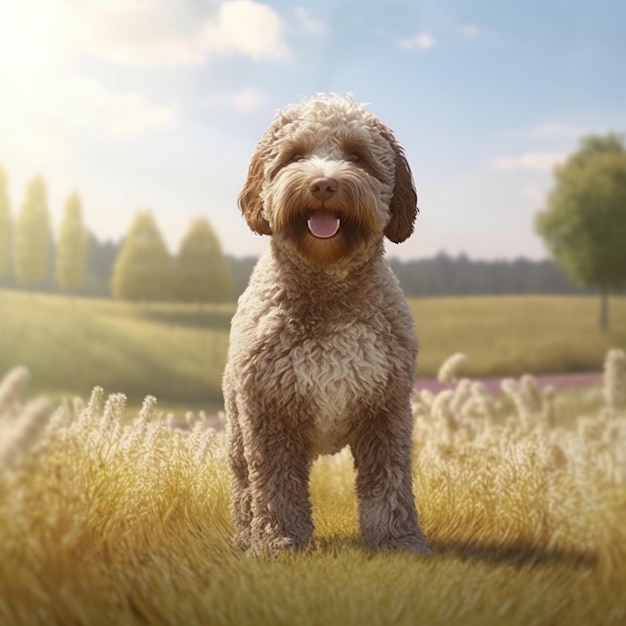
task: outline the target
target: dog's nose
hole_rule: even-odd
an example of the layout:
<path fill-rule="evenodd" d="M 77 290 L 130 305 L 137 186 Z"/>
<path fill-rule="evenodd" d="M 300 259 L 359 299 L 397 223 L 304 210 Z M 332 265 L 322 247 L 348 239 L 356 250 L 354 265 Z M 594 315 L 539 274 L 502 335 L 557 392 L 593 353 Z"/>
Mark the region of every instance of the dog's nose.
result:
<path fill-rule="evenodd" d="M 327 199 L 336 193 L 338 189 L 338 183 L 334 178 L 328 177 L 320 177 L 311 181 L 309 189 L 312 195 L 317 199 L 321 201 Z"/>

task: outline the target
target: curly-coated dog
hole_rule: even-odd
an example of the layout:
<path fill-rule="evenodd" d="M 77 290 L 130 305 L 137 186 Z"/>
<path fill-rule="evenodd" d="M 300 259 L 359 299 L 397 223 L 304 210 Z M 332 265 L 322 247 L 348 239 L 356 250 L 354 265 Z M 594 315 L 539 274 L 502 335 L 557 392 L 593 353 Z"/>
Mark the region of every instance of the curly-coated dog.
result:
<path fill-rule="evenodd" d="M 334 453 L 349 445 L 354 459 L 361 535 L 369 548 L 428 551 L 419 527 L 411 479 L 412 416 L 409 399 L 414 380 L 417 344 L 410 312 L 400 287 L 384 259 L 384 237 L 399 243 L 411 235 L 417 211 L 417 197 L 408 163 L 391 130 L 349 96 L 319 96 L 290 107 L 276 115 L 253 154 L 239 204 L 248 225 L 254 232 L 271 236 L 269 248 L 255 268 L 232 322 L 229 353 L 224 380 L 233 511 L 238 545 L 253 554 L 270 554 L 284 548 L 306 548 L 314 531 L 308 483 L 310 467 L 317 455 Z"/>

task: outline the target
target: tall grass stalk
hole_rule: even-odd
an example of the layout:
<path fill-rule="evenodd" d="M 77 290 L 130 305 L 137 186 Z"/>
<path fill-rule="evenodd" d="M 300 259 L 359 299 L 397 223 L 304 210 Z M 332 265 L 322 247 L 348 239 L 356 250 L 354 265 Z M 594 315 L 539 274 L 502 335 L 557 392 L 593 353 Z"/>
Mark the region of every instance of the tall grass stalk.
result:
<path fill-rule="evenodd" d="M 623 624 L 626 619 L 626 411 L 608 395 L 596 413 L 564 414 L 559 391 L 543 389 L 531 376 L 504 382 L 504 393 L 490 393 L 478 382 L 460 378 L 438 393 L 422 391 L 414 395 L 414 477 L 421 522 L 433 550 L 432 557 L 367 552 L 359 541 L 352 460 L 349 450 L 317 460 L 310 478 L 316 528 L 315 547 L 309 553 L 284 555 L 273 560 L 249 559 L 232 548 L 227 486 L 227 467 L 222 433 L 208 428 L 203 417 L 190 415 L 184 428 L 174 427 L 172 416 L 160 412 L 155 397 L 148 397 L 132 421 L 126 418 L 126 397 L 95 388 L 88 401 L 68 400 L 56 409 L 17 459 L 4 457 L 0 475 L 0 623 L 18 626 L 36 624 L 181 624 L 302 624 L 503 624 L 520 625 Z M 30 410 L 5 390 L 0 439 L 6 445 L 8 428 L 31 421 Z"/>

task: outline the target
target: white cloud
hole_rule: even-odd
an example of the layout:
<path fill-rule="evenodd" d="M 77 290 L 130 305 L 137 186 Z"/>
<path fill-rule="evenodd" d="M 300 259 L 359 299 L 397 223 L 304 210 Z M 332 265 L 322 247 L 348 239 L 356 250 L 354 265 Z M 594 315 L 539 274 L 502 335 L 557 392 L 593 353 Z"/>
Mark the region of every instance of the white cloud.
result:
<path fill-rule="evenodd" d="M 291 54 L 287 46 L 282 39 L 283 26 L 280 17 L 271 7 L 248 0 L 233 0 L 221 4 L 217 18 L 206 25 L 203 30 L 201 40 L 202 49 L 206 52 L 228 55 L 240 54 L 256 60 L 264 59 L 283 60 L 290 58 Z"/>
<path fill-rule="evenodd" d="M 22 92 L 13 92 L 0 106 L 1 122 L 0 127 L 5 135 L 13 137 L 19 144 L 28 145 L 30 141 L 43 143 L 62 136 L 73 128 L 90 126 L 99 127 L 115 135 L 137 135 L 156 130 L 168 130 L 176 127 L 178 122 L 176 103 L 153 104 L 141 94 L 133 92 L 113 92 L 95 79 L 57 76 L 53 78 L 43 78 L 33 87 Z M 20 107 L 20 103 L 28 103 L 29 106 Z"/>
<path fill-rule="evenodd" d="M 466 24 L 460 27 L 460 32 L 463 37 L 467 39 L 472 39 L 476 38 L 482 34 L 482 29 L 474 25 L 470 24 Z"/>
<path fill-rule="evenodd" d="M 563 162 L 568 155 L 565 153 L 527 153 L 517 156 L 505 156 L 497 158 L 491 161 L 490 165 L 496 169 L 502 171 L 510 171 L 522 169 L 538 170 L 543 171 L 550 171 L 557 165 Z"/>
<path fill-rule="evenodd" d="M 228 0 L 217 4 L 212 2 L 197 3 L 148 0 L 59 0 L 57 16 L 62 45 L 71 56 L 89 55 L 104 58 L 123 65 L 150 67 L 199 65 L 214 55 L 238 55 L 257 60 L 285 60 L 291 56 L 283 37 L 284 25 L 278 13 L 269 5 L 249 0 Z M 41 4 L 44 0 L 31 0 Z"/>
<path fill-rule="evenodd" d="M 207 97 L 204 101 L 207 106 L 212 106 L 233 108 L 243 113 L 250 113 L 256 111 L 268 101 L 265 95 L 254 88 L 246 88 L 234 92 L 213 94 Z"/>
<path fill-rule="evenodd" d="M 143 96 L 134 92 L 116 93 L 110 91 L 100 83 L 92 79 L 72 78 L 57 87 L 49 104 L 50 108 L 56 111 L 56 115 L 64 120 L 65 125 L 100 125 L 117 135 L 135 135 L 158 129 L 171 129 L 177 125 L 177 111 L 175 105 L 159 106 L 152 104 Z"/>
<path fill-rule="evenodd" d="M 523 187 L 523 193 L 526 198 L 531 202 L 532 207 L 536 209 L 540 208 L 544 205 L 546 197 L 546 189 L 535 184 L 531 184 Z"/>
<path fill-rule="evenodd" d="M 527 137 L 550 138 L 571 138 L 580 137 L 589 132 L 589 131 L 581 127 L 560 122 L 548 122 L 523 129 L 510 131 L 503 133 L 504 136 L 513 137 Z"/>
<path fill-rule="evenodd" d="M 295 14 L 299 24 L 305 31 L 315 35 L 320 35 L 327 31 L 327 25 L 321 20 L 313 16 L 308 10 L 303 7 L 297 7 L 295 10 Z"/>
<path fill-rule="evenodd" d="M 437 43 L 435 39 L 431 34 L 425 32 L 423 33 L 419 33 L 410 38 L 400 39 L 398 43 L 403 49 L 414 49 L 427 50 L 433 48 Z"/>

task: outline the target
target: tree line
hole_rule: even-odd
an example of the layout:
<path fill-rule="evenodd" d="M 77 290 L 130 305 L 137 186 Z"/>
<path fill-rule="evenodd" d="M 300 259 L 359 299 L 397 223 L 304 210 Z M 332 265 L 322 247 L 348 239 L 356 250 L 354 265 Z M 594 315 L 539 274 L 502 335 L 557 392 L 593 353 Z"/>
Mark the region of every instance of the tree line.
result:
<path fill-rule="evenodd" d="M 208 221 L 203 217 L 193 219 L 176 255 L 171 256 L 152 214 L 147 211 L 137 213 L 124 240 L 118 244 L 110 242 L 102 243 L 84 226 L 81 197 L 75 192 L 70 194 L 66 203 L 57 241 L 53 241 L 45 181 L 41 175 L 35 176 L 27 186 L 24 200 L 14 220 L 10 208 L 5 171 L 0 166 L 0 285 L 34 290 L 57 291 L 72 294 L 110 296 L 126 300 L 202 302 L 221 302 L 232 300 L 231 278 L 218 239 Z"/>
<path fill-rule="evenodd" d="M 551 259 L 533 260 L 522 258 L 511 260 L 474 260 L 463 254 L 452 256 L 442 251 L 433 257 L 404 261 L 393 258 L 389 259 L 389 263 L 406 295 L 412 297 L 522 294 L 577 294 L 594 293 L 592 289 L 578 286 Z M 234 296 L 238 297 L 246 287 L 257 257 L 236 258 L 226 255 L 232 282 Z"/>
<path fill-rule="evenodd" d="M 203 302 L 218 302 L 236 299 L 245 289 L 256 258 L 225 257 L 213 229 L 204 217 L 193 220 L 176 256 L 170 255 L 151 213 L 138 212 L 126 237 L 120 242 L 101 242 L 83 226 L 81 198 L 75 192 L 68 197 L 57 243 L 53 243 L 43 178 L 37 175 L 28 185 L 24 202 L 13 224 L 8 200 L 6 175 L 0 167 L 0 285 L 139 300 L 173 300 Z M 626 278 L 626 149 L 623 135 L 609 133 L 582 138 L 580 148 L 555 170 L 555 185 L 548 195 L 546 208 L 537 215 L 535 226 L 555 260 L 533 261 L 521 258 L 515 260 L 475 261 L 462 254 L 455 258 L 442 252 L 433 258 L 402 262 L 391 258 L 390 264 L 407 296 L 418 296 L 542 293 L 599 293 L 601 297 L 599 327 L 608 328 L 608 296 L 610 292 L 623 294 Z"/>

